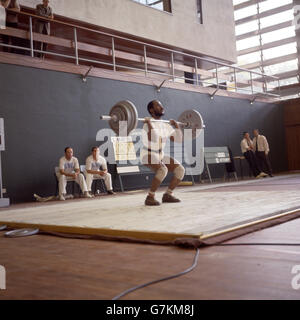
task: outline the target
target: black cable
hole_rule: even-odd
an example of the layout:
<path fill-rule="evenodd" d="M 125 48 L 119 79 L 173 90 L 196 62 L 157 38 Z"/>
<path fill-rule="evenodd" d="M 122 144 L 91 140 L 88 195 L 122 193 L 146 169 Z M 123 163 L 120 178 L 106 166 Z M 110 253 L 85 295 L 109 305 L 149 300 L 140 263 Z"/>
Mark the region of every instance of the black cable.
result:
<path fill-rule="evenodd" d="M 131 288 L 114 297 L 112 300 L 117 300 L 132 292 L 143 288 L 160 282 L 170 280 L 179 277 L 188 273 L 194 270 L 198 263 L 199 253 L 199 248 L 197 248 L 196 251 L 193 264 L 192 266 L 184 271 L 177 274 L 166 277 L 156 280 L 140 285 Z M 204 243 L 205 246 L 209 246 L 213 247 L 218 246 L 300 246 L 300 243 L 238 243 L 226 244 L 222 243 L 216 244 L 212 244 Z"/>
<path fill-rule="evenodd" d="M 132 292 L 157 283 L 173 279 L 184 275 L 192 271 L 197 267 L 200 249 L 196 247 L 196 252 L 192 266 L 182 272 L 166 277 L 156 280 L 151 281 L 147 283 L 133 287 L 121 293 L 113 298 L 112 300 L 117 300 L 124 296 L 129 294 Z M 211 244 L 203 242 L 202 243 L 202 248 L 205 247 L 214 247 L 218 246 L 222 247 L 237 246 L 300 246 L 300 243 L 217 243 Z M 70 235 L 68 235 L 68 238 L 74 238 Z M 60 234 L 56 234 L 57 237 Z"/>
<path fill-rule="evenodd" d="M 156 280 L 140 285 L 134 287 L 129 289 L 114 297 L 112 300 L 117 300 L 134 291 L 160 282 L 170 280 L 184 275 L 194 270 L 196 267 L 198 263 L 199 253 L 199 249 L 197 249 L 196 252 L 193 263 L 193 265 L 184 271 L 173 275 Z"/>

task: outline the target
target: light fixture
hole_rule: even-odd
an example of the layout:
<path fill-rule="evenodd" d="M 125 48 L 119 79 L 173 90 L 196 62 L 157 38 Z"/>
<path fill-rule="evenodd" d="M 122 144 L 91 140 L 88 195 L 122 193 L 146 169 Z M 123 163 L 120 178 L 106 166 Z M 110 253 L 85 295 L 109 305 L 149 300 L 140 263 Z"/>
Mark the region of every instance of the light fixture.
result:
<path fill-rule="evenodd" d="M 210 96 L 211 100 L 213 100 L 215 95 L 216 95 L 217 91 L 218 93 L 219 88 L 217 88 Z"/>
<path fill-rule="evenodd" d="M 253 105 L 257 97 L 255 96 L 250 102 L 251 105 Z"/>
<path fill-rule="evenodd" d="M 160 92 L 161 88 L 165 82 L 173 78 L 167 78 L 166 80 L 165 78 L 159 86 L 156 86 L 157 92 Z"/>
<path fill-rule="evenodd" d="M 93 67 L 94 66 L 90 66 L 88 70 L 85 74 L 86 75 L 82 75 L 82 81 L 85 82 L 87 81 L 87 77 L 89 73 Z"/>

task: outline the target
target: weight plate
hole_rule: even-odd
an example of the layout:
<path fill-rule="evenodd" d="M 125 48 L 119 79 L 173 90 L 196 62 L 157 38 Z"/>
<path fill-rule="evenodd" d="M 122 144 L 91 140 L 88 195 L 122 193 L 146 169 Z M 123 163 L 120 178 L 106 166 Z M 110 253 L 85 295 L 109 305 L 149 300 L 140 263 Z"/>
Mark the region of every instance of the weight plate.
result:
<path fill-rule="evenodd" d="M 116 120 L 113 119 L 109 121 L 109 124 L 112 130 L 119 136 L 120 132 L 119 131 L 120 122 L 123 121 L 128 121 L 128 113 L 126 108 L 121 104 L 117 104 L 111 109 L 110 114 L 110 116 L 116 118 Z"/>
<path fill-rule="evenodd" d="M 22 237 L 34 235 L 38 233 L 39 231 L 39 229 L 16 229 L 18 230 L 14 230 L 6 232 L 5 235 L 7 237 Z"/>
<path fill-rule="evenodd" d="M 2 231 L 6 229 L 8 227 L 5 225 L 0 225 L 0 231 Z"/>
<path fill-rule="evenodd" d="M 126 106 L 129 112 L 130 116 L 130 121 L 128 121 L 128 135 L 137 127 L 138 123 L 138 113 L 136 108 L 134 104 L 128 100 L 126 100 Z"/>
<path fill-rule="evenodd" d="M 198 111 L 194 110 L 187 110 L 182 113 L 179 118 L 178 121 L 183 123 L 187 123 L 186 127 L 185 125 L 184 128 L 185 129 L 192 129 L 192 138 L 195 139 L 200 135 L 201 131 L 201 129 L 204 129 L 204 123 L 201 115 Z"/>
<path fill-rule="evenodd" d="M 122 121 L 126 121 L 127 125 L 127 129 L 126 134 L 129 135 L 129 133 L 137 127 L 138 115 L 137 111 L 133 103 L 127 100 L 126 100 L 118 102 L 115 106 L 114 105 L 110 112 L 110 116 L 116 118 L 116 120 L 111 120 L 110 119 L 109 124 L 111 128 L 119 137 L 120 133 L 120 122 Z"/>

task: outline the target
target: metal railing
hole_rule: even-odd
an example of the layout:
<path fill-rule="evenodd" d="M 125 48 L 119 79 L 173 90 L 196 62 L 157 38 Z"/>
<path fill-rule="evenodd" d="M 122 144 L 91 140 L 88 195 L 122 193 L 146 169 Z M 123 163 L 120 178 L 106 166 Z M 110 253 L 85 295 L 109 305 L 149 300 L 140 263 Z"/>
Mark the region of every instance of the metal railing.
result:
<path fill-rule="evenodd" d="M 56 20 L 49 19 L 24 12 L 17 13 L 28 17 L 29 41 L 29 47 L 7 44 L 0 42 L 0 46 L 29 51 L 32 58 L 37 53 L 50 55 L 54 57 L 63 57 L 74 61 L 76 65 L 80 65 L 80 62 L 87 63 L 109 67 L 114 71 L 131 70 L 143 73 L 148 78 L 152 74 L 164 76 L 166 81 L 178 81 L 191 83 L 197 86 L 210 87 L 220 90 L 228 90 L 241 93 L 246 93 L 250 95 L 259 95 L 268 96 L 276 98 L 280 98 L 280 78 L 268 75 L 255 71 L 224 63 L 214 59 L 206 58 L 192 54 L 186 53 L 152 44 L 105 32 Z M 74 53 L 70 54 L 60 53 L 47 50 L 40 50 L 35 47 L 35 41 L 41 42 L 40 40 L 36 40 L 33 31 L 33 19 L 37 19 L 56 24 L 73 29 L 73 37 L 72 42 L 74 46 Z M 111 61 L 109 62 L 102 60 L 100 54 L 96 58 L 85 57 L 79 51 L 88 51 L 79 48 L 78 33 L 79 31 L 86 32 L 96 35 L 107 37 L 111 39 L 111 44 L 109 48 L 111 51 Z M 117 49 L 116 43 L 118 40 L 127 43 L 129 48 L 133 44 L 142 48 L 140 54 L 134 53 L 141 58 L 140 62 L 134 61 L 136 65 L 133 66 L 131 59 L 129 63 L 122 63 L 118 62 L 117 52 L 129 53 L 123 49 Z M 147 61 L 149 59 L 167 63 L 170 67 L 168 72 L 154 70 L 160 67 Z M 276 82 L 277 84 L 271 93 L 268 89 L 268 82 Z M 155 57 L 150 53 L 151 49 L 161 53 L 161 57 L 157 58 L 157 52 Z M 191 64 L 182 64 L 179 58 L 189 60 L 194 62 Z M 199 69 L 200 62 L 204 63 L 208 66 L 204 69 Z M 254 76 L 258 76 L 264 80 L 256 82 Z M 257 90 L 257 85 L 261 86 L 261 90 Z M 185 66 L 188 71 L 181 71 Z M 185 72 L 190 73 L 188 78 Z M 181 68 L 176 69 L 180 64 Z M 89 52 L 95 54 L 95 52 L 90 51 Z M 166 55 L 169 59 L 165 59 Z M 104 48 L 100 45 L 99 48 Z M 211 75 L 204 75 L 206 73 Z"/>

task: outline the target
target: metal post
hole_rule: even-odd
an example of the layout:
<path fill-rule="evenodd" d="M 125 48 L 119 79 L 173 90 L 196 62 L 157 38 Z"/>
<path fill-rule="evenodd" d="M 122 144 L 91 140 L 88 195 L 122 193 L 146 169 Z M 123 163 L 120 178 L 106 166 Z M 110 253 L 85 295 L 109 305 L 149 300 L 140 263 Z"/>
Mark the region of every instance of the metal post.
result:
<path fill-rule="evenodd" d="M 219 87 L 219 83 L 218 70 L 218 66 L 219 65 L 215 64 L 216 72 L 216 83 L 218 89 Z"/>
<path fill-rule="evenodd" d="M 116 71 L 116 65 L 115 50 L 115 44 L 114 37 L 112 37 L 112 51 L 113 67 L 113 71 Z"/>
<path fill-rule="evenodd" d="M 199 85 L 198 70 L 198 65 L 197 58 L 195 58 L 195 70 L 196 80 L 196 84 Z"/>
<path fill-rule="evenodd" d="M 78 50 L 77 34 L 77 30 L 75 26 L 74 29 L 74 37 L 75 49 L 76 65 L 79 65 Z"/>
<path fill-rule="evenodd" d="M 250 70 L 250 75 L 251 89 L 252 95 L 254 93 L 253 86 L 253 76 L 251 71 Z"/>
<path fill-rule="evenodd" d="M 144 57 L 145 71 L 145 75 L 147 78 L 147 56 L 146 45 L 144 45 Z"/>
<path fill-rule="evenodd" d="M 235 90 L 237 93 L 238 86 L 237 85 L 237 81 L 236 70 L 234 67 L 234 78 Z"/>
<path fill-rule="evenodd" d="M 172 51 L 171 56 L 172 70 L 172 74 L 173 82 L 175 82 L 175 73 L 174 58 L 174 54 Z"/>
<path fill-rule="evenodd" d="M 31 53 L 31 57 L 34 57 L 34 53 L 33 40 L 33 33 L 32 22 L 32 18 L 30 15 L 29 19 L 30 33 L 30 43 Z"/>
<path fill-rule="evenodd" d="M 264 74 L 263 76 L 263 91 L 265 94 L 266 90 L 266 80 Z"/>
<path fill-rule="evenodd" d="M 264 77 L 265 83 L 265 93 L 269 92 L 268 91 L 268 85 L 267 78 Z"/>

